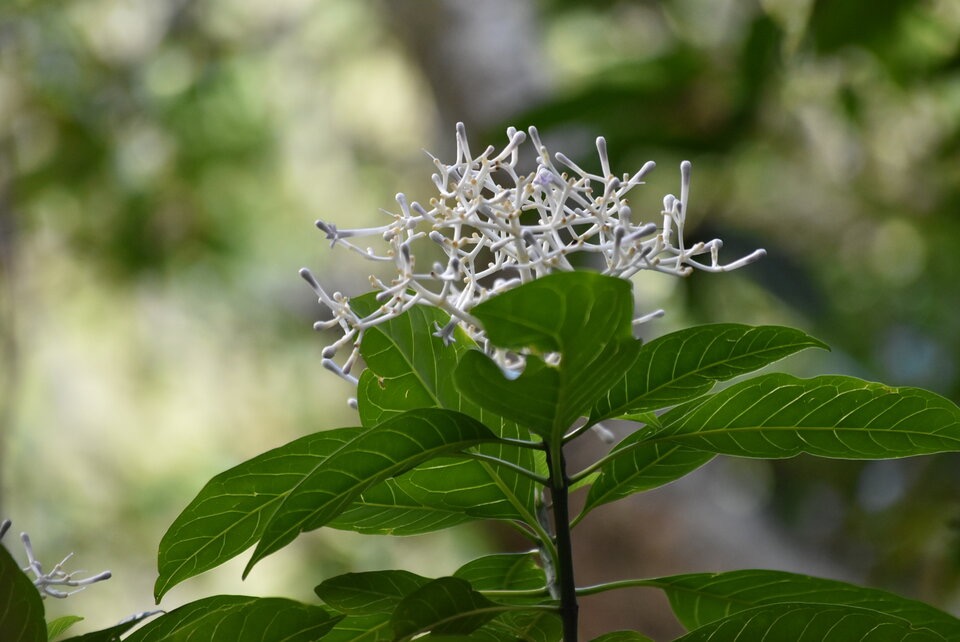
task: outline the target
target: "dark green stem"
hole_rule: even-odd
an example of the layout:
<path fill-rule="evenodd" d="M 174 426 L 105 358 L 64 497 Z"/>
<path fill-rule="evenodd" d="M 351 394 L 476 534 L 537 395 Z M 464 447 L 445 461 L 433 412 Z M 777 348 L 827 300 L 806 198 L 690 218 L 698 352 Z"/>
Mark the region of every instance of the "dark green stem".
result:
<path fill-rule="evenodd" d="M 547 450 L 547 462 L 551 479 L 551 495 L 553 510 L 558 566 L 556 570 L 559 587 L 560 608 L 564 633 L 563 642 L 578 642 L 578 606 L 573 561 L 568 495 L 570 481 L 567 475 L 561 443 Z"/>

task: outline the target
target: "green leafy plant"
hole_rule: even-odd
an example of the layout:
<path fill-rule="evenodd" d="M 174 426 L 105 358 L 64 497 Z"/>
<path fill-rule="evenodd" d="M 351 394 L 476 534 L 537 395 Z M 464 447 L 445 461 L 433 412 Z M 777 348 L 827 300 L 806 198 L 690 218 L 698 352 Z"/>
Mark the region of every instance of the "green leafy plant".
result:
<path fill-rule="evenodd" d="M 606 584 L 578 587 L 572 562 L 576 527 L 599 506 L 670 483 L 721 455 L 774 459 L 806 453 L 829 458 L 883 459 L 960 450 L 960 409 L 949 400 L 921 389 L 892 387 L 845 376 L 796 377 L 779 373 L 753 375 L 716 390 L 716 384 L 748 375 L 802 349 L 827 347 L 801 331 L 785 327 L 718 324 L 687 328 L 644 343 L 634 337 L 634 296 L 624 273 L 641 264 L 682 274 L 697 253 L 712 253 L 711 264 L 696 266 L 720 271 L 715 244 L 673 245 L 667 228 L 682 226 L 690 168 L 686 165 L 681 199 L 666 198 L 664 226 L 633 224 L 617 190 L 632 180 L 617 181 L 604 166 L 605 202 L 585 206 L 564 224 L 525 223 L 571 248 L 595 226 L 607 264 L 605 271 L 550 269 L 551 243 L 516 225 L 523 211 L 484 219 L 503 222 L 502 236 L 475 219 L 476 237 L 464 232 L 457 220 L 400 203 L 411 214 L 376 232 L 389 242 L 401 277 L 376 292 L 350 300 L 337 293 L 328 296 L 312 276 L 306 275 L 346 336 L 325 350 L 326 367 L 357 383 L 358 426 L 321 431 L 275 448 L 212 478 L 178 517 L 161 541 L 155 595 L 158 603 L 173 586 L 254 548 L 244 573 L 306 532 L 325 527 L 382 535 L 416 535 L 475 520 L 500 520 L 530 541 L 529 551 L 492 554 L 427 578 L 401 569 L 351 573 L 323 580 L 315 589 L 320 604 L 308 605 L 278 598 L 216 596 L 188 604 L 150 621 L 124 639 L 134 642 L 197 639 L 250 640 L 406 641 L 411 640 L 577 641 L 579 598 L 632 586 L 662 590 L 687 633 L 679 640 L 950 640 L 960 638 L 960 620 L 928 605 L 871 588 L 778 571 L 751 570 L 648 578 L 614 578 Z M 435 218 L 434 232 L 452 219 L 452 237 L 429 237 L 449 249 L 448 262 L 426 275 L 445 284 L 439 291 L 424 288 L 409 247 L 418 234 L 409 222 Z M 633 422 L 631 432 L 591 465 L 573 471 L 564 458 L 569 448 L 613 418 Z M 507 237 L 522 261 L 500 267 L 521 275 L 485 290 L 467 239 L 484 238 L 476 246 L 501 250 Z M 562 201 L 549 201 L 549 190 L 585 189 L 589 184 L 556 172 L 541 156 L 541 166 L 529 181 L 517 176 L 518 193 L 539 180 L 542 208 L 565 211 Z M 470 191 L 470 171 L 482 172 L 491 151 L 472 161 L 461 136 L 461 166 L 437 182 Z M 642 632 L 616 632 L 597 638 L 606 642 L 646 640 Z M 572 515 L 568 498 L 573 491 L 587 495 L 582 510 Z M 353 344 L 343 366 L 331 362 L 338 349 Z M 334 243 L 350 235 L 321 224 Z M 484 205 L 465 198 L 460 206 L 480 212 Z M 358 378 L 349 372 L 360 357 L 366 366 Z M 115 640 L 119 633 L 73 639 Z M 649 248 L 631 252 L 624 238 Z M 503 203 L 492 189 L 486 199 Z M 613 210 L 605 232 L 601 219 Z"/>
<path fill-rule="evenodd" d="M 681 639 L 779 639 L 855 640 L 950 639 L 960 634 L 960 621 L 933 608 L 877 590 L 772 570 L 621 580 L 598 586 L 577 587 L 571 564 L 574 527 L 600 505 L 674 481 L 720 454 L 778 459 L 802 453 L 852 459 L 888 458 L 960 450 L 960 409 L 947 400 L 919 389 L 889 387 L 839 375 L 802 379 L 783 374 L 763 374 L 711 393 L 715 383 L 755 370 L 800 350 L 825 345 L 799 331 L 778 326 L 708 325 L 679 331 L 643 344 L 631 337 L 632 293 L 627 281 L 588 272 L 550 274 L 472 308 L 492 343 L 527 354 L 526 368 L 515 380 L 504 377 L 499 366 L 463 336 L 444 348 L 432 332 L 443 313 L 422 307 L 380 325 L 361 349 L 373 385 L 358 392 L 361 426 L 321 432 L 270 451 L 214 478 L 175 522 L 161 544 L 157 598 L 176 583 L 256 546 L 248 568 L 303 532 L 326 526 L 368 533 L 414 534 L 474 519 L 504 519 L 531 540 L 533 552 L 491 555 L 441 577 L 428 578 L 397 570 L 347 574 L 323 581 L 315 590 L 336 623 L 328 635 L 330 640 L 406 640 L 429 632 L 431 637 L 500 640 L 576 640 L 577 597 L 629 586 L 647 586 L 665 591 L 679 620 L 692 631 Z M 624 415 L 646 419 L 605 456 L 581 471 L 568 470 L 563 451 L 600 421 Z M 574 486 L 588 494 L 582 513 L 570 516 L 567 498 Z M 552 352 L 561 354 L 556 366 L 545 363 Z"/>

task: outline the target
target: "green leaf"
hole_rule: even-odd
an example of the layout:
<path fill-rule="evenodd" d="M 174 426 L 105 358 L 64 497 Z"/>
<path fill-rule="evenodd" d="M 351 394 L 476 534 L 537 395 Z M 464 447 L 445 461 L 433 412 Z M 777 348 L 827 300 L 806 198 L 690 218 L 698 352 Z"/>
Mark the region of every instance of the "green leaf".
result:
<path fill-rule="evenodd" d="M 319 470 L 330 456 L 343 453 L 354 442 L 374 429 L 342 428 L 309 435 L 262 454 L 214 477 L 173 523 L 161 541 L 158 559 L 159 576 L 154 587 L 157 601 L 172 587 L 183 580 L 215 567 L 243 552 L 258 541 L 277 509 L 289 495 L 302 485 L 314 471 Z"/>
<path fill-rule="evenodd" d="M 155 597 L 158 603 L 168 590 L 180 582 L 219 565 L 241 553 L 257 542 L 265 526 L 283 499 L 323 460 L 340 449 L 361 431 L 356 428 L 342 428 L 309 435 L 264 453 L 212 478 L 176 519 L 161 540 L 158 557 L 159 576 L 155 584 Z"/>
<path fill-rule="evenodd" d="M 351 615 L 392 612 L 395 606 L 406 596 L 432 580 L 404 570 L 383 570 L 377 571 L 345 574 L 326 580 L 315 588 L 315 592 L 322 601 L 335 610 Z"/>
<path fill-rule="evenodd" d="M 502 614 L 470 635 L 474 640 L 488 640 L 492 642 L 515 642 L 519 640 L 526 642 L 556 642 L 562 639 L 563 633 L 563 624 L 558 612 L 540 611 L 513 611 Z"/>
<path fill-rule="evenodd" d="M 909 622 L 915 628 L 929 630 L 947 639 L 953 640 L 960 639 L 960 620 L 923 602 L 907 599 L 885 591 L 863 587 L 843 582 L 778 571 L 760 570 L 742 570 L 733 572 L 688 574 L 661 578 L 650 581 L 649 585 L 661 588 L 665 593 L 678 619 L 688 630 L 695 629 L 738 612 L 759 606 L 787 603 L 811 603 L 852 606 L 888 614 Z"/>
<path fill-rule="evenodd" d="M 653 642 L 651 639 L 637 632 L 631 631 L 617 631 L 604 634 L 592 640 L 592 642 Z"/>
<path fill-rule="evenodd" d="M 943 642 L 949 640 L 926 629 L 917 629 L 905 620 L 892 615 L 868 609 L 845 605 L 813 604 L 773 604 L 748 609 L 701 627 L 679 638 L 674 642 L 718 642 L 724 640 L 774 640 L 781 642 Z"/>
<path fill-rule="evenodd" d="M 365 330 L 360 349 L 366 368 L 361 375 L 358 387 L 358 412 L 364 426 L 376 425 L 407 410 L 425 407 L 441 407 L 464 411 L 459 405 L 460 395 L 453 383 L 451 376 L 461 355 L 475 345 L 466 334 L 460 331 L 455 334 L 455 342 L 448 345 L 434 335 L 436 325 L 443 326 L 449 321 L 449 315 L 433 307 L 417 305 L 398 317 Z M 372 293 L 350 301 L 358 315 L 372 312 L 379 304 Z"/>
<path fill-rule="evenodd" d="M 744 381 L 702 400 L 673 409 L 661 417 L 663 428 L 646 435 L 651 443 L 670 443 L 717 453 L 748 457 L 777 458 L 791 457 L 803 452 L 824 457 L 855 459 L 893 458 L 960 450 L 960 408 L 941 396 L 917 388 L 895 388 L 842 376 L 824 376 L 802 380 L 785 374 L 769 374 Z"/>
<path fill-rule="evenodd" d="M 393 639 L 393 631 L 390 621 L 390 613 L 377 613 L 364 615 L 349 615 L 345 617 L 327 634 L 323 638 L 323 642 L 384 642 Z"/>
<path fill-rule="evenodd" d="M 499 595 L 498 599 L 509 604 L 551 603 L 546 590 L 546 575 L 536 562 L 536 553 L 513 553 L 484 556 L 467 563 L 455 572 L 454 576 L 468 581 L 478 591 L 511 590 L 525 591 L 543 589 L 543 597 L 526 596 L 514 597 Z M 529 642 L 555 642 L 562 637 L 562 622 L 558 614 L 541 611 L 518 611 L 506 612 L 472 634 L 476 640 L 506 641 L 523 640 Z"/>
<path fill-rule="evenodd" d="M 47 639 L 52 640 L 64 633 L 75 624 L 83 620 L 83 617 L 74 615 L 67 615 L 59 617 L 47 622 Z"/>
<path fill-rule="evenodd" d="M 430 582 L 403 599 L 396 608 L 391 619 L 395 640 L 407 640 L 422 633 L 430 632 L 440 635 L 468 635 L 504 611 L 517 608 L 496 604 L 472 589 L 468 582 L 459 578 L 445 577 Z"/>
<path fill-rule="evenodd" d="M 397 535 L 412 535 L 444 529 L 477 519 L 461 506 L 462 498 L 467 494 L 468 486 L 450 488 L 454 501 L 449 503 L 430 486 L 422 490 L 417 489 L 412 478 L 420 472 L 442 466 L 446 460 L 442 458 L 413 470 L 398 478 L 389 479 L 367 490 L 345 511 L 330 522 L 329 527 L 366 534 Z M 458 480 L 457 484 L 466 484 L 469 476 L 462 473 L 463 469 L 458 466 L 452 471 L 452 478 Z M 458 460 L 454 464 L 464 463 Z M 467 470 L 476 470 L 475 466 Z"/>
<path fill-rule="evenodd" d="M 672 443 L 644 443 L 645 433 L 636 432 L 629 435 L 614 448 L 609 459 L 602 465 L 588 492 L 582 514 L 586 513 L 603 504 L 615 501 L 633 494 L 661 486 L 682 477 L 710 461 L 715 455 L 709 452 L 688 448 Z"/>
<path fill-rule="evenodd" d="M 431 459 L 497 439 L 489 429 L 475 419 L 454 411 L 427 408 L 409 411 L 380 425 L 358 431 L 357 435 L 328 457 L 320 458 L 307 475 L 303 476 L 283 499 L 265 528 L 256 549 L 244 572 L 244 577 L 258 561 L 293 541 L 299 533 L 320 528 L 341 513 L 369 487 L 388 478 L 401 474 Z"/>
<path fill-rule="evenodd" d="M 617 339 L 632 339 L 633 296 L 629 281 L 585 271 L 550 274 L 498 295 L 470 310 L 482 322 L 487 338 L 496 346 L 515 351 L 533 349 L 541 354 L 561 352 L 572 367 L 593 362 L 593 349 Z"/>
<path fill-rule="evenodd" d="M 568 272 L 549 275 L 499 295 L 475 307 L 471 312 L 480 320 L 491 343 L 502 349 L 534 352 L 527 355 L 524 371 L 516 379 L 507 379 L 493 361 L 479 352 L 464 354 L 455 373 L 456 385 L 463 394 L 481 406 L 516 422 L 541 436 L 549 442 L 560 438 L 578 417 L 587 415 L 592 407 L 624 374 L 635 362 L 642 345 L 631 335 L 633 304 L 630 282 L 589 272 Z M 559 367 L 547 365 L 541 357 L 556 352 L 561 354 Z"/>
<path fill-rule="evenodd" d="M 546 578 L 543 570 L 535 561 L 536 553 L 512 553 L 508 554 L 498 554 L 481 557 L 471 561 L 461 567 L 453 575 L 467 581 L 477 590 L 532 590 L 544 588 L 546 584 Z"/>
<path fill-rule="evenodd" d="M 62 642 L 119 642 L 123 634 L 137 626 L 144 620 L 163 612 L 154 610 L 138 613 L 125 619 L 118 624 L 101 630 L 62 640 Z"/>
<path fill-rule="evenodd" d="M 474 460 L 444 459 L 422 465 L 404 475 L 387 480 L 363 493 L 357 502 L 330 524 L 334 527 L 366 533 L 409 535 L 440 529 L 475 519 L 527 519 L 535 510 L 536 485 L 534 481 L 513 471 Z M 475 346 L 465 333 L 458 330 L 455 343 L 447 346 L 433 334 L 436 326 L 443 326 L 450 318 L 442 312 L 429 306 L 416 306 L 402 316 L 366 330 L 360 351 L 368 368 L 361 374 L 358 389 L 358 408 L 363 426 L 375 425 L 408 410 L 424 407 L 439 407 L 462 412 L 485 424 L 498 436 L 527 439 L 528 432 L 464 398 L 453 384 L 453 373 L 461 356 Z M 536 467 L 531 450 L 500 443 L 477 446 L 479 452 L 528 469 Z M 379 305 L 370 294 L 351 302 L 360 315 Z"/>
<path fill-rule="evenodd" d="M 662 336 L 644 345 L 637 360 L 619 383 L 611 387 L 610 392 L 594 406 L 590 418 L 593 422 L 630 413 L 638 413 L 669 407 L 708 392 L 714 384 L 756 370 L 803 349 L 813 347 L 828 349 L 826 345 L 798 330 L 777 326 L 750 326 L 734 324 L 711 324 L 685 329 Z"/>
<path fill-rule="evenodd" d="M 47 642 L 47 631 L 42 600 L 38 591 L 29 578 L 20 568 L 7 549 L 0 543 L 0 640 L 8 640 L 21 642 Z"/>
<path fill-rule="evenodd" d="M 124 642 L 191 642 L 195 640 L 229 640 L 233 642 L 262 642 L 266 640 L 283 640 L 287 642 L 313 642 L 326 634 L 343 617 L 326 612 L 323 608 L 280 598 L 262 598 L 243 596 L 220 595 L 206 598 L 184 605 L 150 622 L 126 638 Z"/>

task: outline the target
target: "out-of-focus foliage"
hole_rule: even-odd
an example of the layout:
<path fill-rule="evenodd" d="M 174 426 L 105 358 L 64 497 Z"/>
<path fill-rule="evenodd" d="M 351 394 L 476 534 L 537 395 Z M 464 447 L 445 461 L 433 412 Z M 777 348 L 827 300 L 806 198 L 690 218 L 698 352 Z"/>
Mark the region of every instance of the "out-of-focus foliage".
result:
<path fill-rule="evenodd" d="M 110 568 L 115 579 L 70 599 L 46 604 L 50 615 L 82 611 L 86 618 L 77 629 L 99 628 L 152 606 L 156 543 L 180 504 L 214 472 L 289 439 L 355 417 L 344 402 L 350 390 L 322 376 L 313 297 L 295 273 L 304 264 L 324 273 L 346 290 L 366 281 L 322 251 L 314 218 L 345 215 L 374 218 L 405 181 L 407 163 L 420 156 L 432 128 L 430 104 L 418 90 L 418 79 L 369 3 L 150 0 L 17 1 L 0 3 L 0 459 L 1 511 L 31 532 L 44 559 L 61 558 L 72 550 L 91 568 Z M 393 553 L 373 544 L 358 550 L 350 539 L 336 534 L 316 540 L 296 557 L 259 569 L 241 591 L 262 594 L 285 592 L 305 566 L 342 570 L 362 567 L 396 554 L 429 564 L 435 557 L 456 559 L 463 543 L 441 537 L 425 552 L 412 540 Z M 218 589 L 215 573 L 164 602 L 164 609 Z M 300 595 L 309 597 L 313 585 L 304 582 Z"/>

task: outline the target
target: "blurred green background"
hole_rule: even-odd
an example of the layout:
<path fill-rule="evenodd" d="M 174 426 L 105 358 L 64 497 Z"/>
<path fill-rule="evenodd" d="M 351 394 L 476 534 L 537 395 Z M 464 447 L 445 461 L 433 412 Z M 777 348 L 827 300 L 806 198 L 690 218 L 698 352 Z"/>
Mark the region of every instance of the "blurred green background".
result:
<path fill-rule="evenodd" d="M 799 326 L 831 344 L 835 351 L 792 360 L 796 373 L 842 372 L 899 385 L 919 385 L 960 401 L 960 4 L 954 1 L 780 0 L 571 1 L 567 0 L 7 0 L 0 13 L 0 510 L 28 532 L 46 565 L 75 549 L 75 568 L 114 570 L 115 579 L 47 609 L 86 615 L 89 630 L 150 607 L 156 545 L 164 530 L 207 478 L 242 460 L 312 430 L 356 423 L 344 401 L 351 390 L 318 365 L 323 342 L 309 327 L 322 313 L 295 270 L 307 265 L 335 290 L 363 293 L 368 266 L 327 245 L 311 223 L 319 217 L 346 228 L 375 222 L 399 190 L 422 202 L 430 198 L 430 165 L 421 148 L 450 158 L 455 121 L 465 121 L 475 145 L 503 142 L 506 125 L 538 125 L 549 147 L 595 168 L 594 136 L 606 136 L 616 172 L 632 171 L 651 158 L 660 166 L 634 199 L 634 211 L 655 221 L 663 194 L 679 190 L 679 160 L 694 161 L 690 238 L 724 238 L 728 258 L 765 246 L 769 258 L 731 276 L 698 275 L 683 281 L 644 276 L 636 282 L 642 308 L 667 307 L 668 317 L 644 328 L 650 337 L 693 322 L 781 323 Z M 634 545 L 632 574 L 775 565 L 859 580 L 958 609 L 960 458 L 944 457 L 860 464 L 798 459 L 777 463 L 722 461 L 663 493 L 680 493 L 696 515 L 669 514 L 684 502 L 640 503 L 626 510 L 653 511 L 662 528 L 600 548 L 583 535 L 583 574 L 604 567 L 605 548 Z M 314 533 L 265 563 L 242 585 L 237 567 L 221 569 L 176 588 L 165 608 L 213 591 L 287 595 L 309 600 L 316 580 L 342 570 L 392 565 L 438 576 L 503 534 L 461 529 L 427 538 L 387 541 L 334 532 Z M 597 512 L 599 524 L 630 524 L 630 513 Z M 695 569 L 681 546 L 703 550 Z"/>

